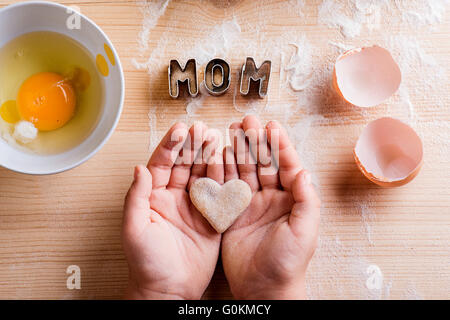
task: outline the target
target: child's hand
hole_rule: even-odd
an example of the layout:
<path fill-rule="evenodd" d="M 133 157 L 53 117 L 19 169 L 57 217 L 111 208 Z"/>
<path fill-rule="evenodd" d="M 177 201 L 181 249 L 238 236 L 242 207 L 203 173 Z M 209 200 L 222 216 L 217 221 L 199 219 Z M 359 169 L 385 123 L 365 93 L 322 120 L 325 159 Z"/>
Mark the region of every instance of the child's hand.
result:
<path fill-rule="evenodd" d="M 298 299 L 305 298 L 305 275 L 308 264 L 315 250 L 317 241 L 320 211 L 320 201 L 313 187 L 309 173 L 302 169 L 298 156 L 285 131 L 275 122 L 270 122 L 264 129 L 255 117 L 247 116 L 242 123 L 234 123 L 230 129 L 242 129 L 247 133 L 251 128 L 259 139 L 253 143 L 246 142 L 243 133 L 234 137 L 234 152 L 229 147 L 224 150 L 225 166 L 225 181 L 236 178 L 240 178 L 249 184 L 254 194 L 251 204 L 230 229 L 224 233 L 222 243 L 222 260 L 225 273 L 234 297 L 242 299 Z M 257 164 L 250 164 L 249 157 L 270 148 L 267 141 L 275 140 L 279 131 L 279 169 L 278 173 L 269 157 L 259 156 Z M 236 159 L 241 159 L 245 156 L 245 164 L 236 164 Z M 243 142 L 246 147 L 241 149 L 235 145 Z M 268 170 L 273 173 L 263 175 L 261 170 Z"/>
<path fill-rule="evenodd" d="M 171 128 L 154 152 L 147 167 L 140 166 L 135 169 L 135 178 L 126 198 L 124 210 L 123 233 L 123 245 L 130 271 L 127 298 L 146 299 L 199 299 L 210 281 L 217 262 L 221 238 L 195 208 L 191 203 L 187 189 L 196 178 L 207 176 L 207 167 L 205 163 L 193 164 L 197 155 L 209 142 L 205 140 L 207 127 L 202 124 L 194 125 L 189 131 L 185 124 L 179 123 Z M 208 168 L 208 176 L 216 180 L 223 180 L 223 172 Z M 192 136 L 197 141 L 190 141 Z"/>

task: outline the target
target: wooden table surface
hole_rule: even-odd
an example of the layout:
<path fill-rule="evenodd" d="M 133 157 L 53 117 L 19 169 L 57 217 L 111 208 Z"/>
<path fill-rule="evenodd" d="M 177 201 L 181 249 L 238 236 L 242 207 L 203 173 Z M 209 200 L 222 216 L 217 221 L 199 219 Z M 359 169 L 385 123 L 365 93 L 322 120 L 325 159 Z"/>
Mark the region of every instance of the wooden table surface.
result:
<path fill-rule="evenodd" d="M 268 98 L 251 104 L 263 121 L 277 119 L 287 126 L 306 167 L 312 172 L 323 202 L 320 244 L 308 272 L 308 295 L 316 299 L 336 298 L 411 299 L 450 298 L 450 150 L 449 145 L 450 98 L 448 83 L 450 48 L 450 20 L 447 12 L 440 22 L 418 28 L 403 21 L 400 10 L 381 16 L 381 27 L 370 30 L 365 26 L 355 38 L 344 38 L 338 29 L 317 21 L 321 1 L 275 1 L 230 0 L 226 1 L 172 1 L 154 27 L 150 23 L 146 49 L 139 41 L 145 10 L 142 1 L 63 1 L 64 5 L 76 5 L 106 32 L 116 47 L 123 65 L 126 81 L 126 95 L 123 115 L 115 133 L 99 153 L 86 163 L 70 171 L 50 176 L 32 176 L 15 173 L 0 167 L 0 299 L 100 299 L 121 298 L 127 283 L 127 266 L 121 247 L 120 235 L 123 198 L 131 182 L 134 165 L 146 162 L 155 144 L 173 122 L 203 120 L 210 126 L 222 129 L 252 111 L 238 95 L 233 101 L 236 81 L 234 76 L 230 91 L 220 97 L 203 96 L 193 101 L 186 98 L 171 100 L 167 88 L 167 65 L 170 58 L 182 59 L 202 53 L 201 47 L 210 42 L 236 71 L 247 56 L 254 56 L 258 64 L 265 59 L 272 59 L 272 76 Z M 352 158 L 352 149 L 364 125 L 382 115 L 391 115 L 409 122 L 424 140 L 425 163 L 418 177 L 406 186 L 393 189 L 382 189 L 366 180 L 358 170 Z M 361 110 L 344 103 L 330 91 L 330 67 L 340 52 L 340 44 L 358 46 L 374 43 L 398 49 L 394 55 L 408 71 L 403 73 L 404 89 L 379 107 Z M 296 94 L 285 85 L 283 71 L 295 49 L 289 44 L 306 42 L 311 45 L 314 88 Z M 222 269 L 218 267 L 204 298 L 231 298 Z M 81 290 L 67 290 L 66 267 L 77 264 L 81 269 Z M 382 287 L 376 290 L 366 284 L 372 264 L 377 266 L 383 275 Z M 241 30 L 225 31 L 223 39 L 214 37 L 227 20 L 231 27 L 238 25 Z M 239 34 L 232 44 L 227 43 L 233 31 Z M 405 107 L 405 91 L 412 104 Z M 1 7 L 14 2 L 0 0 Z M 197 102 L 204 107 L 193 108 Z"/>

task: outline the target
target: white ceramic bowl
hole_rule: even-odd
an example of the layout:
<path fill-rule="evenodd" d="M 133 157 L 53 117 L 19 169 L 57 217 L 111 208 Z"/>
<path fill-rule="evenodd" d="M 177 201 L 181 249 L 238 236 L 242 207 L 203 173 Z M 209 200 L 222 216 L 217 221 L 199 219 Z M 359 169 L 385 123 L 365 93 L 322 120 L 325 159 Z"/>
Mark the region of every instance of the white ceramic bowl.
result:
<path fill-rule="evenodd" d="M 0 48 L 13 39 L 23 34 L 36 31 L 51 31 L 66 35 L 82 44 L 92 55 L 93 59 L 100 53 L 104 56 L 109 66 L 109 75 L 105 77 L 100 77 L 103 82 L 104 93 L 102 113 L 96 126 L 90 135 L 79 145 L 63 153 L 52 155 L 40 155 L 23 152 L 10 145 L 0 137 L 0 166 L 19 172 L 30 174 L 51 174 L 61 172 L 77 166 L 89 159 L 104 145 L 114 131 L 121 114 L 124 97 L 124 79 L 122 67 L 116 51 L 105 33 L 93 22 L 80 13 L 80 29 L 69 29 L 66 24 L 69 17 L 74 14 L 68 7 L 54 3 L 37 1 L 16 4 L 0 9 Z M 105 43 L 111 49 L 115 59 L 115 67 L 110 63 L 104 48 Z"/>

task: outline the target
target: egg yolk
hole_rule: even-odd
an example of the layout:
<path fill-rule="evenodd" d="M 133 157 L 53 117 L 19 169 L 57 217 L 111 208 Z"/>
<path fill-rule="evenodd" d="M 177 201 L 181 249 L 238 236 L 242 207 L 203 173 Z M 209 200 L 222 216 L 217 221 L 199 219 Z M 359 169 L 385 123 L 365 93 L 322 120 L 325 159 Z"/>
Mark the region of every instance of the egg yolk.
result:
<path fill-rule="evenodd" d="M 17 106 L 22 119 L 26 120 L 34 124 L 37 129 L 41 131 L 49 131 L 57 129 L 65 125 L 74 115 L 76 106 L 76 94 L 70 82 L 57 73 L 47 72 L 42 72 L 29 77 L 22 85 L 19 90 L 17 98 Z"/>
<path fill-rule="evenodd" d="M 16 102 L 13 100 L 9 100 L 2 104 L 0 108 L 0 116 L 7 122 L 13 124 L 17 122 L 21 119 L 17 109 Z"/>

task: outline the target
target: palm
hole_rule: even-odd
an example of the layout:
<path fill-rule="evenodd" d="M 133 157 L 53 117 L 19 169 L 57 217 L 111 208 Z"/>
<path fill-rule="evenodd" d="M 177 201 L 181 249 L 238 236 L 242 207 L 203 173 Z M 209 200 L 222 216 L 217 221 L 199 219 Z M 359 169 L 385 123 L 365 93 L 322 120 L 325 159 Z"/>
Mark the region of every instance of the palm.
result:
<path fill-rule="evenodd" d="M 151 198 L 151 209 L 146 213 L 154 222 L 149 222 L 142 226 L 142 234 L 135 239 L 135 245 L 137 254 L 135 260 L 141 260 L 139 264 L 143 277 L 151 278 L 164 279 L 168 287 L 178 288 L 187 283 L 195 283 L 202 287 L 206 287 L 210 279 L 211 270 L 215 269 L 220 241 L 220 236 L 211 230 L 202 217 L 192 205 L 186 191 L 165 189 L 163 190 L 153 190 Z"/>
<path fill-rule="evenodd" d="M 131 187 L 126 203 L 124 227 L 124 248 L 129 262 L 130 272 L 138 279 L 139 283 L 148 284 L 146 289 L 183 298 L 199 298 L 207 286 L 214 271 L 218 256 L 221 236 L 214 231 L 192 204 L 189 198 L 187 190 L 190 182 L 199 177 L 206 175 L 206 165 L 176 165 L 166 151 L 176 147 L 165 138 L 157 149 L 149 162 L 149 172 L 145 168 L 140 180 L 142 192 L 138 198 Z M 166 166 L 165 160 L 174 164 L 170 166 Z M 193 159 L 197 153 L 191 150 Z"/>
<path fill-rule="evenodd" d="M 225 150 L 225 166 L 218 162 L 194 164 L 197 155 L 218 142 L 204 134 L 207 130 L 203 124 L 194 125 L 189 132 L 184 124 L 176 124 L 171 128 L 153 154 L 147 167 L 136 167 L 134 182 L 129 191 L 125 202 L 123 228 L 123 243 L 130 270 L 129 297 L 166 298 L 200 298 L 212 277 L 218 257 L 221 238 L 194 207 L 189 198 L 188 191 L 190 186 L 197 178 L 206 176 L 220 183 L 238 178 L 248 182 L 254 195 L 250 205 L 231 228 L 224 233 L 222 245 L 222 258 L 224 270 L 232 291 L 238 297 L 280 298 L 284 291 L 284 297 L 304 297 L 298 288 L 315 247 L 320 203 L 310 182 L 309 176 L 300 166 L 297 155 L 285 132 L 280 133 L 279 146 L 279 171 L 263 174 L 264 162 L 258 155 L 257 164 L 235 162 L 241 154 L 248 160 L 254 146 L 241 136 L 234 140 L 234 150 L 228 146 Z M 255 117 L 246 117 L 242 123 L 233 124 L 232 129 L 262 129 Z M 273 123 L 265 129 L 269 133 L 268 140 L 279 127 Z M 267 142 L 258 138 L 256 149 L 268 149 Z M 235 147 L 239 139 L 247 146 L 243 150 Z M 178 131 L 177 139 L 173 141 L 173 135 Z M 195 137 L 190 142 L 187 137 Z M 268 168 L 274 167 L 271 161 Z M 294 282 L 294 288 L 288 288 Z"/>
<path fill-rule="evenodd" d="M 302 186 L 302 180 L 304 176 L 295 151 L 286 136 L 283 132 L 280 136 L 279 165 L 279 170 L 270 175 L 262 175 L 263 166 L 259 157 L 256 165 L 249 162 L 239 164 L 231 162 L 240 158 L 249 159 L 250 154 L 265 154 L 259 151 L 263 148 L 269 148 L 267 141 L 260 137 L 249 141 L 257 141 L 257 145 L 253 145 L 247 142 L 247 148 L 241 148 L 241 152 L 248 154 L 244 158 L 235 151 L 240 149 L 235 147 L 233 151 L 224 150 L 228 153 L 234 153 L 235 157 L 227 157 L 230 161 L 226 161 L 225 172 L 225 181 L 238 177 L 246 181 L 252 189 L 254 194 L 250 205 L 241 215 L 232 227 L 223 234 L 222 247 L 222 258 L 224 269 L 232 291 L 237 297 L 264 297 L 264 292 L 273 292 L 280 288 L 293 287 L 297 284 L 302 282 L 307 265 L 314 251 L 317 237 L 318 211 L 319 202 L 308 182 Z M 232 125 L 231 129 L 242 129 L 246 132 L 253 128 L 257 132 L 262 129 L 255 117 L 246 117 L 243 123 L 237 123 Z M 235 146 L 242 137 L 233 137 Z M 271 140 L 271 135 L 268 131 L 267 138 Z"/>
<path fill-rule="evenodd" d="M 238 222 L 224 235 L 222 252 L 224 264 L 228 266 L 228 276 L 230 283 L 238 284 L 232 291 L 249 294 L 254 292 L 245 293 L 247 289 L 246 283 L 250 282 L 263 283 L 272 282 L 274 287 L 287 282 L 295 277 L 295 273 L 299 268 L 298 264 L 306 259 L 298 259 L 298 254 L 302 254 L 300 245 L 301 240 L 292 233 L 288 220 L 293 204 L 292 196 L 288 192 L 277 190 L 265 190 L 256 193 L 249 208 L 245 211 Z M 250 212 L 258 213 L 248 218 Z M 295 251 L 295 256 L 291 253 Z"/>

